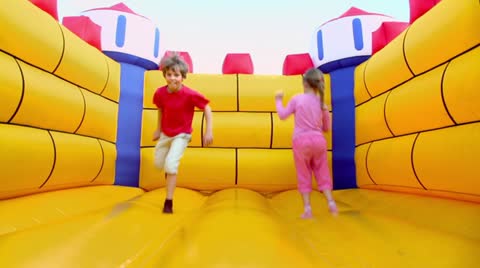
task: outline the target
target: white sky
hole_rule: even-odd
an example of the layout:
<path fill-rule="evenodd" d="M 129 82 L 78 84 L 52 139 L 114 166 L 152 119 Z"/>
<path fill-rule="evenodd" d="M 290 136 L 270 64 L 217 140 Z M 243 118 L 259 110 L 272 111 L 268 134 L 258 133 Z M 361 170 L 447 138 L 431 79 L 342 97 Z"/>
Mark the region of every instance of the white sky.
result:
<path fill-rule="evenodd" d="M 307 53 L 310 47 L 310 41 L 316 27 L 328 20 L 337 17 L 353 6 L 369 12 L 385 14 L 401 21 L 409 21 L 409 0 L 294 0 L 238 0 L 234 1 L 224 0 L 184 0 L 180 1 L 150 0 L 123 0 L 122 2 L 135 12 L 149 18 L 156 23 L 160 30 L 160 44 L 161 56 L 165 50 L 188 51 L 192 59 L 195 73 L 221 73 L 223 61 L 227 53 L 250 53 L 253 61 L 255 74 L 281 74 L 284 59 L 287 54 Z M 115 0 L 63 0 L 58 2 L 58 11 L 60 19 L 64 16 L 76 16 L 86 9 L 111 6 L 120 2 Z"/>

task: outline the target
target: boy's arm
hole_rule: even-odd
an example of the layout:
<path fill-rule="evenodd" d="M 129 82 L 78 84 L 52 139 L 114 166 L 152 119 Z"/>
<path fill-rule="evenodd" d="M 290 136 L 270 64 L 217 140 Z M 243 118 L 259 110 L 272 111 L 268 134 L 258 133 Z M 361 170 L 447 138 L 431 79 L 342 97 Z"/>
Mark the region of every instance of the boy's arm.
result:
<path fill-rule="evenodd" d="M 158 110 L 157 127 L 155 130 L 153 134 L 153 141 L 155 141 L 159 139 L 162 131 L 161 124 L 162 112 L 159 108 Z"/>
<path fill-rule="evenodd" d="M 204 146 L 209 146 L 213 141 L 213 130 L 212 117 L 212 113 L 211 109 L 209 105 L 206 105 L 204 108 L 204 112 L 206 123 L 206 129 L 203 142 L 204 144 Z"/>

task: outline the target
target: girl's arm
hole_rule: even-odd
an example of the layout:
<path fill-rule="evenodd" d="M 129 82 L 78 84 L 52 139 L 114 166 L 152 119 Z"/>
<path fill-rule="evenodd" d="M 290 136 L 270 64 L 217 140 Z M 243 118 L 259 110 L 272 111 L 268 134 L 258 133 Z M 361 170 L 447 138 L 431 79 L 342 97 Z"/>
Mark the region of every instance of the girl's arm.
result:
<path fill-rule="evenodd" d="M 275 96 L 275 100 L 276 108 L 278 115 L 281 120 L 284 120 L 288 118 L 295 110 L 295 103 L 293 98 L 289 103 L 288 103 L 286 108 L 283 107 L 283 92 L 278 92 Z"/>
<path fill-rule="evenodd" d="M 325 105 L 322 109 L 322 128 L 323 132 L 327 132 L 331 130 L 331 123 L 330 114 L 327 107 Z"/>

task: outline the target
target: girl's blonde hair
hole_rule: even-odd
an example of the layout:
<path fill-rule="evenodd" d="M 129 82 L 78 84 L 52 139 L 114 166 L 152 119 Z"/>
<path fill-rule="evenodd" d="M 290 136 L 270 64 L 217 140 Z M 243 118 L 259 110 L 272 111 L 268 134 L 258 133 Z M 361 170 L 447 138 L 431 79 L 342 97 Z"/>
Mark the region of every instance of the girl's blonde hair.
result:
<path fill-rule="evenodd" d="M 172 70 L 179 71 L 184 79 L 186 78 L 188 70 L 188 66 L 186 62 L 184 60 L 178 53 L 174 52 L 170 53 L 163 57 L 160 63 L 160 69 L 162 70 L 164 77 L 168 70 Z"/>
<path fill-rule="evenodd" d="M 324 104 L 325 87 L 324 82 L 324 77 L 323 73 L 319 70 L 315 68 L 309 68 L 305 73 L 303 77 L 303 81 L 319 95 L 320 99 L 321 108 L 323 108 Z"/>

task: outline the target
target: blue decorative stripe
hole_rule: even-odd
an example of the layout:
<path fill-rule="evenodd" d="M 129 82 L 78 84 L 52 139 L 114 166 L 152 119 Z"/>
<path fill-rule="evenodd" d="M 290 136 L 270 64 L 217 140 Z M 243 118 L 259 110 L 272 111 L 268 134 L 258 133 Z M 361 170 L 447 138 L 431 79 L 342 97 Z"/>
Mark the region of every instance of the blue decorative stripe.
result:
<path fill-rule="evenodd" d="M 143 97 L 144 75 L 146 69 L 126 63 L 121 63 L 121 77 L 119 106 L 117 128 L 117 141 L 116 145 L 117 151 L 115 184 L 127 186 L 138 187 L 139 183 L 140 157 L 140 147 L 142 123 Z"/>
<path fill-rule="evenodd" d="M 160 32 L 158 28 L 156 28 L 155 31 L 155 35 L 154 52 L 154 57 L 156 57 L 157 58 L 159 54 L 159 46 L 160 36 Z"/>
<path fill-rule="evenodd" d="M 126 26 L 126 17 L 123 15 L 119 15 L 117 19 L 116 36 L 116 44 L 119 48 L 123 47 L 125 42 Z"/>
<path fill-rule="evenodd" d="M 323 60 L 324 56 L 323 41 L 323 37 L 322 32 L 320 29 L 317 33 L 317 42 L 318 56 L 319 60 Z"/>
<path fill-rule="evenodd" d="M 356 18 L 352 20 L 352 26 L 354 41 L 355 49 L 359 51 L 361 51 L 364 47 L 363 39 L 362 24 L 360 19 L 358 18 Z"/>
<path fill-rule="evenodd" d="M 127 63 L 141 67 L 147 70 L 157 70 L 158 68 L 158 64 L 152 61 L 136 56 L 133 55 L 120 52 L 110 51 L 103 51 L 104 54 L 117 61 L 123 63 Z"/>
<path fill-rule="evenodd" d="M 320 66 L 319 67 L 320 70 L 325 73 L 329 73 L 335 70 L 348 67 L 355 66 L 356 66 L 369 59 L 371 57 L 369 56 L 354 56 L 356 57 L 352 57 L 333 61 L 324 64 Z"/>
<path fill-rule="evenodd" d="M 332 169 L 334 184 L 334 189 L 341 189 L 356 188 L 356 171 L 354 158 L 355 148 L 355 112 L 354 89 L 354 73 L 356 66 L 336 70 L 330 73 L 333 114 L 332 131 L 332 144 L 333 150 L 332 165 Z"/>

